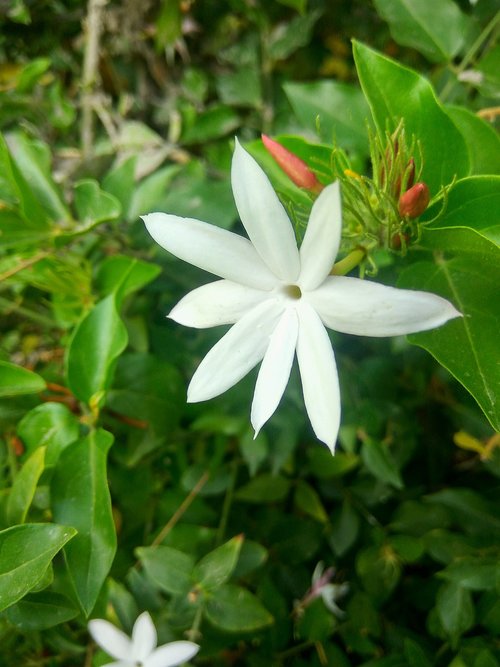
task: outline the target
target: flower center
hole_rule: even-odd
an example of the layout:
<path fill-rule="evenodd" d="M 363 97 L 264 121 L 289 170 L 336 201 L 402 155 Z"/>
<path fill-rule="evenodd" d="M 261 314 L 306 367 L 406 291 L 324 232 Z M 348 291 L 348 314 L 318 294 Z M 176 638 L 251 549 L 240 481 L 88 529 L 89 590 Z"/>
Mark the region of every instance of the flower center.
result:
<path fill-rule="evenodd" d="M 285 295 L 289 298 L 294 300 L 298 300 L 302 297 L 302 293 L 300 287 L 297 285 L 292 285 L 294 284 L 290 285 L 287 285 L 283 287 L 283 291 Z"/>

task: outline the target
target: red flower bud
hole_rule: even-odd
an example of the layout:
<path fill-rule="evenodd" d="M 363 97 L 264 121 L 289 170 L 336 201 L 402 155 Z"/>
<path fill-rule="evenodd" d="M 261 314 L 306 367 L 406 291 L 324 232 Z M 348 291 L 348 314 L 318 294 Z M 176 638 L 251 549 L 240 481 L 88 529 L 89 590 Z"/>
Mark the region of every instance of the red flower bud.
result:
<path fill-rule="evenodd" d="M 430 200 L 430 195 L 428 187 L 425 183 L 421 182 L 416 184 L 399 197 L 398 209 L 401 216 L 403 217 L 418 218 L 426 209 Z"/>
<path fill-rule="evenodd" d="M 307 164 L 280 144 L 262 133 L 262 138 L 263 144 L 276 162 L 295 184 L 300 187 L 318 193 L 324 188 L 318 180 L 316 176 L 309 168 Z"/>

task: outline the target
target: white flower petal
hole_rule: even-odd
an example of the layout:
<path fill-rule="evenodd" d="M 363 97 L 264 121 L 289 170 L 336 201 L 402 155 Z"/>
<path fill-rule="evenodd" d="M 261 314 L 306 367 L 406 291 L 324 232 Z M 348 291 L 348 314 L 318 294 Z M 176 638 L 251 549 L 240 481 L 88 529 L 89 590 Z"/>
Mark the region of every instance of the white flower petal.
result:
<path fill-rule="evenodd" d="M 235 322 L 256 305 L 268 297 L 268 293 L 241 285 L 227 280 L 222 280 L 207 284 L 190 292 L 173 308 L 168 317 L 183 325 L 198 328 L 205 328 L 225 324 L 231 324 Z"/>
<path fill-rule="evenodd" d="M 339 182 L 337 181 L 325 188 L 314 203 L 300 250 L 301 271 L 298 283 L 303 290 L 312 290 L 322 283 L 331 270 L 338 252 L 341 237 L 342 219 L 340 187 Z"/>
<path fill-rule="evenodd" d="M 134 660 L 141 661 L 148 657 L 156 647 L 157 643 L 157 636 L 156 629 L 148 612 L 143 612 L 137 619 L 135 622 L 132 633 L 132 653 Z"/>
<path fill-rule="evenodd" d="M 231 176 L 234 199 L 242 222 L 257 252 L 274 274 L 286 282 L 293 282 L 297 279 L 300 268 L 299 256 L 293 229 L 285 210 L 265 173 L 254 159 L 244 150 L 236 139 L 232 163 Z"/>
<path fill-rule="evenodd" d="M 121 660 L 126 660 L 130 659 L 132 648 L 132 643 L 129 637 L 124 633 L 106 620 L 98 619 L 94 619 L 89 622 L 88 629 L 95 642 L 107 653 L 114 658 Z"/>
<path fill-rule="evenodd" d="M 264 424 L 271 416 L 277 408 L 288 382 L 293 362 L 298 333 L 298 320 L 295 308 L 290 307 L 285 311 L 273 332 L 258 375 L 251 411 L 251 422 L 255 430 L 255 436 Z"/>
<path fill-rule="evenodd" d="M 207 354 L 196 371 L 188 388 L 188 402 L 197 402 L 210 399 L 222 393 L 234 385 L 250 371 L 263 357 L 269 343 L 269 338 L 284 307 L 282 299 L 270 298 L 257 306 L 240 319 Z"/>
<path fill-rule="evenodd" d="M 144 667 L 174 667 L 183 663 L 189 660 L 198 653 L 200 647 L 195 643 L 188 641 L 175 641 L 160 647 L 144 662 Z"/>
<path fill-rule="evenodd" d="M 317 313 L 306 303 L 302 303 L 297 309 L 299 320 L 299 332 L 297 346 L 297 354 L 306 409 L 316 436 L 334 452 L 340 421 L 340 395 L 337 371 L 334 355 L 328 335 Z"/>
<path fill-rule="evenodd" d="M 246 238 L 195 219 L 181 217 L 164 213 L 153 213 L 142 217 L 149 233 L 157 243 L 177 257 L 209 272 L 224 278 L 259 289 L 272 289 L 276 282 L 276 278 L 261 259 L 252 245 Z"/>
<path fill-rule="evenodd" d="M 340 276 L 331 276 L 316 290 L 307 294 L 306 299 L 318 313 L 326 326 L 337 331 L 350 334 L 378 337 L 408 334 L 438 327 L 450 319 L 462 316 L 449 301 L 437 295 L 427 292 L 399 289 L 360 279 Z"/>

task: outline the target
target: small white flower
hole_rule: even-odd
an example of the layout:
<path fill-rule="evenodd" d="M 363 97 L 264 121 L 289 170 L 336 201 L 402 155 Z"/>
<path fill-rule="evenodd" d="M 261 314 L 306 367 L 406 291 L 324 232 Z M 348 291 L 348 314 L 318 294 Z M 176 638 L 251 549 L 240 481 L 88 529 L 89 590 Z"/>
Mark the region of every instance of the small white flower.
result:
<path fill-rule="evenodd" d="M 108 663 L 103 667 L 175 667 L 191 659 L 199 650 L 199 645 L 189 641 L 176 641 L 157 647 L 157 635 L 155 627 L 148 612 L 144 612 L 137 619 L 134 625 L 131 638 L 106 620 L 98 619 L 89 621 L 89 631 L 94 640 L 104 651 L 118 661 Z"/>
<path fill-rule="evenodd" d="M 325 326 L 343 333 L 372 336 L 391 336 L 412 333 L 437 327 L 461 314 L 446 300 L 431 293 L 398 289 L 355 278 L 330 275 L 341 240 L 341 202 L 338 182 L 327 186 L 314 203 L 303 242 L 298 250 L 291 223 L 268 178 L 257 163 L 236 141 L 231 174 L 233 194 L 239 214 L 250 240 L 201 221 L 163 213 L 154 213 L 143 217 L 147 229 L 156 242 L 176 256 L 222 278 L 190 292 L 172 310 L 169 317 L 181 324 L 198 328 L 234 324 L 204 358 L 194 375 L 188 389 L 188 402 L 198 402 L 213 398 L 233 386 L 261 361 L 251 411 L 251 422 L 257 433 L 277 408 L 287 384 L 295 353 L 298 361 L 306 409 L 316 436 L 334 451 L 340 420 L 340 396 L 335 359 Z"/>
<path fill-rule="evenodd" d="M 346 595 L 349 590 L 349 584 L 345 582 L 341 584 L 336 584 L 330 583 L 331 579 L 334 575 L 334 568 L 329 568 L 325 571 L 323 562 L 319 562 L 314 570 L 312 578 L 312 585 L 309 593 L 306 597 L 308 602 L 320 596 L 321 596 L 326 607 L 338 618 L 342 618 L 345 614 L 336 603 L 338 599 Z"/>

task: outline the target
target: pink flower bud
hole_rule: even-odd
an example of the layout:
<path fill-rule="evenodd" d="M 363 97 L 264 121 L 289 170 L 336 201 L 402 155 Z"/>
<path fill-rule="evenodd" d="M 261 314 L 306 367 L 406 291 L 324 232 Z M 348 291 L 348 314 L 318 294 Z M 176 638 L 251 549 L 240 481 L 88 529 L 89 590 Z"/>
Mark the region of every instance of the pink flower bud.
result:
<path fill-rule="evenodd" d="M 428 187 L 425 183 L 419 182 L 414 185 L 408 190 L 400 196 L 398 207 L 399 212 L 402 217 L 417 218 L 426 210 L 430 200 L 430 195 Z"/>
<path fill-rule="evenodd" d="M 323 186 L 318 180 L 315 174 L 309 168 L 305 162 L 284 147 L 280 144 L 264 134 L 262 134 L 262 140 L 265 147 L 276 162 L 281 168 L 297 186 L 318 193 L 323 189 Z"/>

